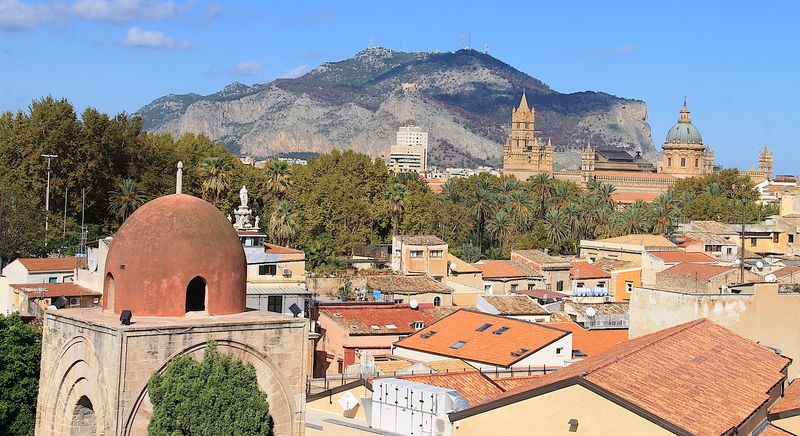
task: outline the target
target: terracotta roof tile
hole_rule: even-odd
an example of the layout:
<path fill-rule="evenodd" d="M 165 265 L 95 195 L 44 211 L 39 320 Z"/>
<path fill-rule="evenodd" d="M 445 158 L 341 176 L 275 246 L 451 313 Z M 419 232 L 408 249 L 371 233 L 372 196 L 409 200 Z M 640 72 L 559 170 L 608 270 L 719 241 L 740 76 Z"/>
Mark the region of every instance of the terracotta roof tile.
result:
<path fill-rule="evenodd" d="M 422 321 L 426 327 L 435 322 L 436 318 L 427 312 L 425 308 L 413 309 L 408 305 L 345 306 L 320 306 L 319 311 L 346 331 L 352 335 L 407 335 L 417 331 L 411 324 L 417 321 Z"/>
<path fill-rule="evenodd" d="M 502 391 L 507 391 L 529 383 L 532 381 L 542 377 L 541 373 L 536 375 L 508 377 L 498 378 L 491 380 L 496 384 L 500 386 L 504 390 Z"/>
<path fill-rule="evenodd" d="M 452 266 L 456 267 L 451 270 L 458 273 L 481 273 L 480 269 L 470 264 L 451 254 L 449 254 L 448 258 L 451 268 Z"/>
<path fill-rule="evenodd" d="M 459 310 L 464 309 L 469 310 L 473 310 L 477 311 L 477 308 L 474 306 L 440 306 L 434 307 L 427 308 L 424 310 L 438 320 L 447 316 Z"/>
<path fill-rule="evenodd" d="M 736 269 L 735 267 L 693 263 L 680 263 L 658 273 L 657 276 L 681 276 L 699 280 L 708 280 L 719 275 L 727 273 Z"/>
<path fill-rule="evenodd" d="M 429 246 L 434 245 L 447 245 L 447 243 L 441 239 L 435 236 L 431 235 L 403 235 L 399 237 L 404 244 Z"/>
<path fill-rule="evenodd" d="M 679 250 L 680 251 L 653 251 L 648 253 L 668 263 L 680 263 L 684 262 L 691 263 L 715 263 L 717 259 L 704 253 L 694 252 L 687 252 Z"/>
<path fill-rule="evenodd" d="M 579 378 L 627 401 L 693 434 L 701 436 L 720 435 L 737 426 L 745 420 L 768 399 L 767 392 L 784 378 L 783 371 L 790 360 L 711 321 L 700 319 L 620 343 L 593 357 L 577 362 L 496 397 L 490 402 L 521 394 L 568 379 Z"/>
<path fill-rule="evenodd" d="M 623 269 L 635 267 L 640 266 L 634 262 L 618 259 L 602 258 L 595 261 L 592 265 L 595 267 L 607 272 L 611 272 L 618 269 Z"/>
<path fill-rule="evenodd" d="M 28 284 L 11 284 L 10 286 L 27 294 L 31 298 L 41 298 L 70 297 L 87 296 L 85 295 L 100 296 L 103 294 L 70 282 L 66 283 L 50 283 Z"/>
<path fill-rule="evenodd" d="M 550 315 L 548 311 L 526 295 L 506 295 L 490 296 L 486 295 L 480 297 L 500 312 L 499 315 L 509 316 L 512 315 Z"/>
<path fill-rule="evenodd" d="M 570 321 L 565 322 L 548 322 L 544 324 L 573 332 L 573 350 L 579 350 L 584 353 L 588 358 L 598 354 L 619 343 L 626 341 L 628 338 L 628 329 L 605 329 L 587 330 L 575 323 Z"/>
<path fill-rule="evenodd" d="M 788 266 L 781 268 L 771 273 L 773 274 L 778 278 L 779 278 L 790 275 L 800 272 L 800 267 L 794 266 Z"/>
<path fill-rule="evenodd" d="M 64 271 L 74 270 L 77 267 L 79 259 L 74 257 L 66 257 L 64 258 L 18 258 L 21 264 L 30 272 Z"/>
<path fill-rule="evenodd" d="M 540 277 L 542 274 L 519 262 L 507 260 L 484 260 L 472 265 L 482 271 L 484 278 L 513 278 L 536 277 Z"/>
<path fill-rule="evenodd" d="M 511 254 L 513 257 L 515 253 L 516 254 L 529 260 L 539 263 L 547 263 L 564 262 L 565 260 L 561 258 L 552 256 L 539 250 L 512 250 Z"/>
<path fill-rule="evenodd" d="M 371 289 L 380 290 L 386 293 L 407 294 L 435 293 L 448 294 L 454 292 L 451 288 L 427 276 L 381 275 L 383 276 L 369 276 L 367 279 L 367 284 Z"/>
<path fill-rule="evenodd" d="M 783 396 L 769 411 L 770 414 L 775 414 L 788 411 L 800 410 L 800 383 L 796 382 L 799 379 L 795 379 L 784 392 Z"/>
<path fill-rule="evenodd" d="M 501 387 L 491 381 L 489 378 L 478 371 L 466 372 L 422 375 L 402 376 L 396 378 L 415 382 L 455 390 L 463 397 L 468 400 L 471 406 L 479 404 L 504 391 Z"/>
<path fill-rule="evenodd" d="M 402 347 L 455 358 L 486 363 L 504 367 L 510 366 L 515 362 L 524 358 L 556 340 L 571 333 L 550 327 L 515 319 L 464 310 L 460 310 L 442 319 L 420 331 L 395 343 L 395 347 Z M 461 348 L 454 349 L 450 346 L 460 341 L 466 342 Z M 492 333 L 502 327 L 509 327 L 501 334 Z M 489 327 L 480 332 L 476 329 L 490 323 Z M 514 355 L 520 349 L 529 350 L 518 356 Z"/>
<path fill-rule="evenodd" d="M 604 242 L 628 244 L 641 246 L 654 247 L 676 247 L 676 245 L 663 236 L 659 235 L 637 234 L 626 235 L 612 238 L 602 239 L 598 242 Z"/>
<path fill-rule="evenodd" d="M 718 234 L 709 232 L 691 231 L 685 231 L 681 234 L 690 240 L 694 240 L 705 244 L 712 245 L 736 245 L 735 242 L 726 240 L 724 237 Z"/>
<path fill-rule="evenodd" d="M 584 279 L 607 278 L 611 277 L 609 273 L 584 261 L 577 261 L 571 263 L 570 276 L 571 279 Z"/>
<path fill-rule="evenodd" d="M 717 221 L 691 221 L 691 227 L 694 231 L 715 233 L 716 234 L 733 234 L 737 232 L 730 227 L 730 226 L 724 223 Z"/>

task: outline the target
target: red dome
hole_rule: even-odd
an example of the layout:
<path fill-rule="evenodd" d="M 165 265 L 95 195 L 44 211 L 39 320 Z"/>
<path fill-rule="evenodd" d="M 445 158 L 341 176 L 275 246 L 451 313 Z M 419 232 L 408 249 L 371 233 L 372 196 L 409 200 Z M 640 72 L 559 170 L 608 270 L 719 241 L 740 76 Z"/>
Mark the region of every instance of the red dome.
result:
<path fill-rule="evenodd" d="M 210 314 L 219 315 L 243 312 L 245 308 L 246 290 L 246 261 L 241 243 L 233 227 L 221 211 L 206 201 L 184 194 L 172 194 L 148 202 L 133 213 L 123 224 L 113 239 L 106 261 L 103 307 L 118 313 L 127 309 L 132 311 L 134 316 L 182 316 L 188 311 L 206 311 Z"/>

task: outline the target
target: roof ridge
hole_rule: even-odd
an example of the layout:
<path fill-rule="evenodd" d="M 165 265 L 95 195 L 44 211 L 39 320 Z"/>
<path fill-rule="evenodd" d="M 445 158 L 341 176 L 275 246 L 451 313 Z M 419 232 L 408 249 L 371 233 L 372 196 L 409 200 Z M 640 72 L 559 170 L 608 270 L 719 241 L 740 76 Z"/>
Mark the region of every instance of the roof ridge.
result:
<path fill-rule="evenodd" d="M 591 368 L 581 372 L 578 376 L 583 377 L 597 371 L 645 349 L 668 338 L 672 337 L 679 333 L 686 331 L 687 329 L 708 321 L 708 318 L 699 318 L 671 328 L 675 329 L 675 330 L 667 334 L 646 342 L 640 346 L 636 347 L 625 353 Z M 656 332 L 640 337 L 641 338 L 657 334 L 659 332 Z"/>

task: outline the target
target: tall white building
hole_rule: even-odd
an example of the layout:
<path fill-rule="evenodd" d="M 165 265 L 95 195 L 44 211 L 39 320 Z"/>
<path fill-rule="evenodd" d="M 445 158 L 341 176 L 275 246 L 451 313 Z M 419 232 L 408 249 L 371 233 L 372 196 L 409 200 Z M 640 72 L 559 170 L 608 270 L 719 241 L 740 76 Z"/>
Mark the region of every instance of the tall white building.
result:
<path fill-rule="evenodd" d="M 428 133 L 423 131 L 420 127 L 414 126 L 405 126 L 398 129 L 396 140 L 396 144 L 391 147 L 389 161 L 389 166 L 392 171 L 397 173 L 404 172 L 424 172 L 427 167 L 427 159 Z"/>

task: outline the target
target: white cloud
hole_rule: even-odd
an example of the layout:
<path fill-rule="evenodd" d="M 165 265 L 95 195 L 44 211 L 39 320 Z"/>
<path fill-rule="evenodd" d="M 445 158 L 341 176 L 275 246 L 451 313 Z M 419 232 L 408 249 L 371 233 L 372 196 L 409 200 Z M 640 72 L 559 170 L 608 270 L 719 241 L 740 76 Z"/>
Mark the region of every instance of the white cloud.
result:
<path fill-rule="evenodd" d="M 281 20 L 285 22 L 310 22 L 315 23 L 330 22 L 336 19 L 338 15 L 338 12 L 330 10 L 325 10 L 321 12 L 304 15 L 291 15 L 282 17 Z"/>
<path fill-rule="evenodd" d="M 190 49 L 193 45 L 192 41 L 187 40 L 179 41 L 169 37 L 159 31 L 147 31 L 137 27 L 133 27 L 128 30 L 127 37 L 121 41 L 122 45 L 133 47 L 148 48 L 181 49 Z"/>
<path fill-rule="evenodd" d="M 262 67 L 264 66 L 264 62 L 258 61 L 246 61 L 248 62 L 243 62 L 236 65 L 228 71 L 232 74 L 246 76 L 254 76 L 262 74 Z"/>
<path fill-rule="evenodd" d="M 599 54 L 607 55 L 620 54 L 630 54 L 636 52 L 636 45 L 627 45 L 623 46 L 614 48 L 599 50 Z"/>
<path fill-rule="evenodd" d="M 52 12 L 50 8 L 44 5 L 23 3 L 17 0 L 0 0 L 0 32 L 5 31 L 17 31 L 31 29 L 52 19 Z"/>
<path fill-rule="evenodd" d="M 135 21 L 162 20 L 171 18 L 177 14 L 178 8 L 174 1 L 164 2 L 151 0 L 80 0 L 67 7 L 68 13 L 90 20 L 117 23 L 125 23 Z"/>
<path fill-rule="evenodd" d="M 278 76 L 280 78 L 296 78 L 301 76 L 306 73 L 310 70 L 309 66 L 305 65 L 301 65 L 296 67 L 289 69 L 285 71 Z"/>

